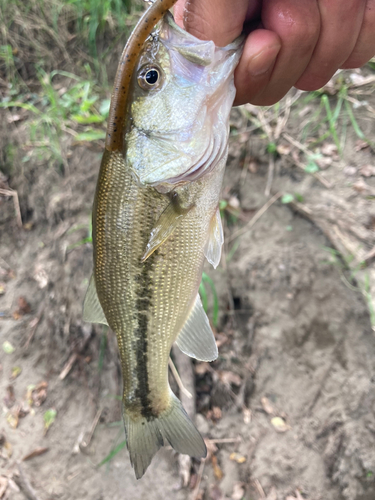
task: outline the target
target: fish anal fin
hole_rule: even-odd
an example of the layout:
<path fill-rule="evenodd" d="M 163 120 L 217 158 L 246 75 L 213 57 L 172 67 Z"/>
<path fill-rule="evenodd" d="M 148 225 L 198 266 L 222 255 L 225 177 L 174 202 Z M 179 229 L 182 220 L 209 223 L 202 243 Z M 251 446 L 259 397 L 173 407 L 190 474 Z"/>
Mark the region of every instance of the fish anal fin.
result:
<path fill-rule="evenodd" d="M 96 289 L 94 275 L 92 275 L 90 279 L 89 285 L 85 297 L 83 307 L 83 319 L 85 322 L 98 323 L 108 325 L 106 318 L 98 297 Z"/>
<path fill-rule="evenodd" d="M 203 308 L 199 294 L 198 293 L 194 306 L 181 331 L 176 341 L 176 343 L 180 350 L 189 356 L 201 361 L 214 361 L 218 356 L 218 351 L 215 339 L 206 314 Z"/>
<path fill-rule="evenodd" d="M 224 241 L 223 229 L 221 219 L 219 208 L 218 207 L 215 213 L 210 222 L 210 226 L 208 240 L 206 246 L 204 250 L 205 256 L 210 264 L 212 264 L 215 269 L 220 262 L 222 245 Z"/>
<path fill-rule="evenodd" d="M 195 205 L 185 208 L 180 205 L 179 199 L 177 193 L 174 193 L 172 197 L 171 201 L 160 216 L 153 229 L 152 229 L 150 238 L 146 248 L 146 251 L 141 260 L 142 262 L 146 261 L 149 256 L 170 237 L 173 232 L 194 206 Z"/>

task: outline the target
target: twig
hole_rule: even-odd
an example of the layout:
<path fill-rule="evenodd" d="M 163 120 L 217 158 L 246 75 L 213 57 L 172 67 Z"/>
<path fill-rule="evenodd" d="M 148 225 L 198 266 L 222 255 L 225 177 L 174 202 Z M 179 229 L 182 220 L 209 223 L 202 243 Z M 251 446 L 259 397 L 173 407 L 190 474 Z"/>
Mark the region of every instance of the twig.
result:
<path fill-rule="evenodd" d="M 274 132 L 275 141 L 279 139 L 282 132 L 286 125 L 290 115 L 290 112 L 293 101 L 290 95 L 287 95 L 284 113 L 278 117 L 277 123 Z"/>
<path fill-rule="evenodd" d="M 39 309 L 37 316 L 32 319 L 29 325 L 30 329 L 31 329 L 29 334 L 25 342 L 24 347 L 27 350 L 29 346 L 30 342 L 31 342 L 36 332 L 38 326 L 42 318 L 44 311 L 44 304 L 42 304 Z"/>
<path fill-rule="evenodd" d="M 255 488 L 258 492 L 260 496 L 261 500 L 266 499 L 266 496 L 264 491 L 261 485 L 259 480 L 257 479 L 256 479 L 252 481 L 252 482 Z"/>
<path fill-rule="evenodd" d="M 91 337 L 92 331 L 92 330 L 91 326 L 87 325 L 82 328 L 84 335 L 85 335 L 83 341 L 80 346 L 78 351 L 74 352 L 69 358 L 66 364 L 60 374 L 59 377 L 60 380 L 64 380 L 69 373 L 80 354 L 83 352 L 87 345 Z M 86 329 L 90 327 L 90 330 Z"/>
<path fill-rule="evenodd" d="M 232 234 L 227 240 L 229 242 L 233 240 L 239 236 L 250 230 L 265 212 L 282 196 L 282 192 L 277 192 L 272 198 L 268 200 L 266 204 L 258 210 L 249 222 L 243 227 L 237 231 Z"/>
<path fill-rule="evenodd" d="M 35 491 L 31 485 L 27 477 L 26 477 L 22 467 L 20 463 L 17 464 L 17 465 L 19 472 L 19 478 L 14 478 L 17 484 L 26 497 L 30 500 L 40 500 L 40 499 Z"/>
<path fill-rule="evenodd" d="M 275 162 L 273 153 L 269 153 L 269 164 L 267 181 L 265 190 L 264 194 L 268 197 L 270 194 L 271 189 L 274 176 L 274 172 Z"/>
<path fill-rule="evenodd" d="M 18 225 L 21 229 L 23 226 L 22 219 L 19 202 L 18 192 L 12 189 L 1 189 L 0 187 L 0 195 L 10 196 L 13 197 L 14 205 L 16 213 L 17 226 Z"/>
<path fill-rule="evenodd" d="M 169 358 L 169 365 L 180 389 L 180 396 L 181 402 L 187 413 L 192 421 L 195 421 L 196 409 L 195 384 L 194 375 L 191 358 L 181 352 L 175 344 L 173 347 L 173 355 L 179 372 Z M 179 466 L 179 474 L 181 481 L 183 487 L 187 487 L 190 481 L 190 474 L 192 462 L 191 457 L 179 454 L 178 458 Z M 182 374 L 180 379 L 179 373 Z M 182 378 L 184 381 L 184 385 L 181 379 Z"/>
<path fill-rule="evenodd" d="M 94 433 L 99 421 L 100 417 L 102 413 L 102 409 L 99 409 L 96 414 L 92 424 L 90 430 L 87 434 L 87 438 L 85 440 L 84 437 L 80 443 L 80 448 L 82 448 L 86 449 L 89 445 L 92 439 Z"/>
<path fill-rule="evenodd" d="M 371 76 L 364 77 L 362 81 L 358 82 L 353 82 L 349 84 L 350 89 L 351 88 L 355 88 L 373 83 L 375 82 L 375 75 L 369 75 Z"/>
<path fill-rule="evenodd" d="M 174 377 L 180 390 L 187 398 L 192 399 L 193 397 L 191 393 L 187 390 L 182 382 L 182 381 L 174 364 L 171 358 L 170 357 L 168 363 Z"/>
<path fill-rule="evenodd" d="M 200 465 L 197 476 L 197 481 L 194 489 L 191 496 L 191 500 L 195 500 L 198 498 L 200 487 L 201 482 L 205 465 L 206 459 L 202 459 Z"/>
<path fill-rule="evenodd" d="M 375 247 L 373 247 L 372 250 L 371 250 L 364 256 L 364 260 L 366 263 L 367 265 L 375 256 Z"/>
<path fill-rule="evenodd" d="M 217 444 L 234 443 L 239 443 L 242 441 L 239 435 L 237 438 L 231 438 L 213 439 L 209 439 L 207 440 L 211 443 Z"/>
<path fill-rule="evenodd" d="M 78 357 L 78 353 L 76 352 L 72 354 L 68 360 L 68 361 L 63 369 L 60 374 L 59 377 L 60 380 L 64 380 L 72 368 Z"/>

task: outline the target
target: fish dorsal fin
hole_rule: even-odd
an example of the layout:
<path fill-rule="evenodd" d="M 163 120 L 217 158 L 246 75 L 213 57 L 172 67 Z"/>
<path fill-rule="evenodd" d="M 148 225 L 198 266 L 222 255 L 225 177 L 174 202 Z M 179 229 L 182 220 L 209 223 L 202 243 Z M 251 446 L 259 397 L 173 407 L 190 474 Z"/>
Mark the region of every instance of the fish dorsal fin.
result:
<path fill-rule="evenodd" d="M 142 258 L 142 262 L 146 261 L 149 256 L 170 237 L 173 232 L 193 207 L 193 206 L 186 208 L 181 207 L 177 193 L 174 193 L 170 203 L 165 209 L 152 229 L 151 234 L 145 253 Z"/>
<path fill-rule="evenodd" d="M 216 268 L 220 262 L 221 256 L 221 251 L 222 245 L 224 241 L 223 229 L 221 219 L 219 208 L 217 208 L 216 212 L 211 220 L 210 225 L 209 236 L 204 252 L 207 259 L 209 263 L 213 265 L 214 268 Z"/>
<path fill-rule="evenodd" d="M 85 297 L 83 307 L 83 319 L 85 322 L 98 323 L 108 325 L 106 318 L 98 297 L 95 284 L 94 275 L 92 275 L 90 279 L 89 285 Z"/>
<path fill-rule="evenodd" d="M 189 356 L 201 361 L 214 361 L 218 356 L 218 351 L 215 339 L 206 314 L 204 311 L 199 294 L 198 294 L 194 305 L 176 341 L 176 343 L 180 350 Z"/>

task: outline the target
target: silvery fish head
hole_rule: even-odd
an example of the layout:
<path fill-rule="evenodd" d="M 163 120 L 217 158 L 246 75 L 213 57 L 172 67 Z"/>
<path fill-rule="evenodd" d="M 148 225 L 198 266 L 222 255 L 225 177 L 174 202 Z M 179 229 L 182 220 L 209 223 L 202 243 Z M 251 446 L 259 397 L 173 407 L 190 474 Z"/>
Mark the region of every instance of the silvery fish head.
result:
<path fill-rule="evenodd" d="M 171 14 L 167 13 L 158 29 L 146 43 L 134 73 L 130 98 L 129 120 L 125 139 L 126 149 L 126 161 L 141 185 L 152 185 L 168 192 L 177 183 L 196 179 L 213 168 L 226 149 L 229 127 L 228 128 L 229 115 L 235 94 L 233 79 L 233 73 L 242 52 L 242 38 L 223 48 L 216 47 L 212 41 L 201 41 L 177 26 Z"/>

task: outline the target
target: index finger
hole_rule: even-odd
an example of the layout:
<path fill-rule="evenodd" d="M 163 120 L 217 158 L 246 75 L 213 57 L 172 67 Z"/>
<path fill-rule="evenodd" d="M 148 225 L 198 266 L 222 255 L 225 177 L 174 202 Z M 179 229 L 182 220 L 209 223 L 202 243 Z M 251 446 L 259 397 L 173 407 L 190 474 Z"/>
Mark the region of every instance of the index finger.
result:
<path fill-rule="evenodd" d="M 224 46 L 232 42 L 241 34 L 246 17 L 247 17 L 249 5 L 258 3 L 258 0 L 231 0 L 230 5 L 228 0 L 179 0 L 174 8 L 174 14 L 176 22 L 190 33 L 202 40 L 213 40 L 216 46 Z"/>

